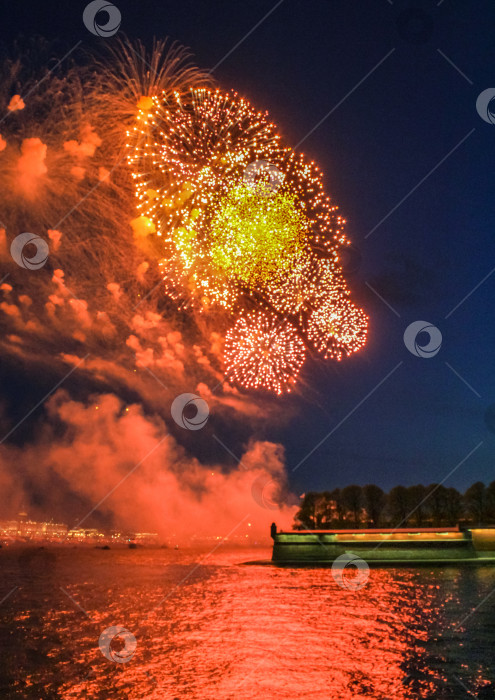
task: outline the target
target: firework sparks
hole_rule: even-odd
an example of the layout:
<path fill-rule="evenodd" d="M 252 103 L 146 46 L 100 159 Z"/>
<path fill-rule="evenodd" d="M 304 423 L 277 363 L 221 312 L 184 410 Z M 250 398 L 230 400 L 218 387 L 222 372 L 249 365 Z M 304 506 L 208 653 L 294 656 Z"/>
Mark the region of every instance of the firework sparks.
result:
<path fill-rule="evenodd" d="M 225 199 L 219 202 L 218 209 L 211 222 L 210 232 L 211 246 L 211 259 L 214 266 L 222 274 L 251 289 L 265 288 L 277 274 L 289 274 L 306 252 L 304 248 L 306 222 L 305 218 L 298 209 L 293 197 L 288 194 L 277 193 L 268 198 L 263 191 L 245 185 L 241 185 L 232 189 Z"/>
<path fill-rule="evenodd" d="M 230 327 L 226 335 L 225 358 L 228 374 L 245 387 L 263 387 L 278 394 L 291 389 L 302 365 L 306 346 L 338 360 L 365 345 L 367 316 L 352 304 L 338 261 L 338 249 L 349 244 L 343 232 L 344 222 L 323 190 L 322 175 L 316 166 L 282 145 L 274 125 L 236 94 L 197 88 L 185 93 L 155 97 L 141 109 L 129 140 L 129 162 L 133 170 L 138 207 L 145 231 L 161 240 L 161 269 L 171 295 L 202 315 L 221 308 Z M 279 174 L 275 189 L 266 183 L 268 168 L 259 168 L 260 178 L 255 178 L 248 168 L 258 162 L 267 163 Z M 257 305 L 258 313 L 246 312 Z M 279 322 L 286 315 L 290 322 Z"/>
<path fill-rule="evenodd" d="M 343 229 L 345 223 L 324 190 L 322 174 L 315 165 L 283 144 L 274 124 L 238 94 L 210 88 L 211 78 L 190 64 L 188 52 L 175 44 L 156 42 L 150 55 L 141 45 L 122 42 L 111 49 L 112 59 L 83 69 L 72 65 L 65 76 L 54 70 L 19 110 L 8 110 L 20 68 L 15 63 L 0 67 L 4 78 L 0 92 L 0 106 L 9 114 L 0 137 L 0 182 L 4 196 L 1 217 L 9 231 L 33 229 L 50 239 L 50 264 L 54 266 L 55 294 L 40 277 L 32 281 L 35 299 L 49 298 L 45 307 L 58 331 L 69 328 L 66 315 L 75 313 L 83 328 L 71 330 L 71 342 L 88 342 L 89 315 L 95 313 L 106 339 L 129 327 L 134 333 L 125 341 L 144 365 L 163 352 L 161 344 L 146 348 L 134 336 L 136 320 L 133 310 L 139 307 L 147 323 L 187 308 L 188 330 L 203 352 L 210 353 L 212 336 L 223 338 L 225 348 L 215 340 L 211 369 L 219 376 L 222 362 L 228 376 L 241 385 L 282 393 L 294 387 L 306 354 L 312 350 L 337 361 L 365 345 L 367 318 L 352 302 L 339 264 L 339 251 L 348 244 Z M 85 311 L 70 296 L 90 300 Z"/>
<path fill-rule="evenodd" d="M 274 316 L 263 311 L 254 311 L 238 318 L 233 328 L 227 332 L 225 347 L 226 358 L 234 378 L 246 388 L 264 388 L 279 394 L 291 390 L 305 359 L 305 347 L 294 326 L 288 321 L 278 322 Z"/>

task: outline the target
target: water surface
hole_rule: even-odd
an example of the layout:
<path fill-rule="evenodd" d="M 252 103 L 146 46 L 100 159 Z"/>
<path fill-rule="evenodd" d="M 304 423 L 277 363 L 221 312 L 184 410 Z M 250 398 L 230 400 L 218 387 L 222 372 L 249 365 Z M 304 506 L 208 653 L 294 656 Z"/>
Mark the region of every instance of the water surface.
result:
<path fill-rule="evenodd" d="M 346 591 L 334 582 L 330 569 L 295 569 L 239 565 L 242 561 L 270 558 L 270 551 L 228 550 L 221 547 L 208 556 L 208 550 L 171 550 L 23 549 L 0 549 L 0 599 L 7 596 L 0 606 L 0 698 L 99 698 L 218 700 L 274 699 L 278 700 L 374 698 L 495 698 L 495 568 L 373 569 L 365 588 Z M 102 630 L 112 625 L 123 625 L 137 638 L 137 649 L 129 663 L 115 663 L 104 658 L 97 644 Z"/>

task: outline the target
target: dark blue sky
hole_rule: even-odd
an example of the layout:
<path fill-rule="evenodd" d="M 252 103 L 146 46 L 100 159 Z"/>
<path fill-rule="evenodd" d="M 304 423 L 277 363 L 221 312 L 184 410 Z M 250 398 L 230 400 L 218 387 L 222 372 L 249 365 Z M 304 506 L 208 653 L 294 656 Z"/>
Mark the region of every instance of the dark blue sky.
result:
<path fill-rule="evenodd" d="M 348 221 L 347 234 L 360 251 L 363 261 L 348 283 L 370 317 L 369 343 L 364 351 L 340 364 L 315 362 L 304 375 L 308 387 L 303 396 L 288 400 L 298 405 L 298 416 L 283 430 L 266 429 L 266 437 L 286 444 L 292 484 L 302 490 L 375 482 L 387 489 L 396 484 L 440 481 L 456 469 L 444 484 L 464 488 L 477 479 L 493 481 L 495 438 L 485 422 L 485 410 L 495 402 L 495 326 L 493 319 L 495 272 L 449 316 L 449 312 L 495 268 L 495 206 L 493 172 L 495 126 L 482 121 L 475 109 L 476 98 L 482 90 L 495 86 L 495 7 L 492 0 L 447 0 L 416 3 L 386 0 L 285 0 L 213 73 L 223 88 L 234 88 L 261 109 L 267 109 L 288 143 L 298 144 L 329 111 L 334 110 L 300 147 L 325 172 L 327 189 Z M 116 0 L 122 15 L 122 30 L 132 38 L 172 37 L 191 47 L 200 67 L 214 67 L 276 4 L 273 0 L 157 2 Z M 85 2 L 22 2 L 0 6 L 0 31 L 7 42 L 20 33 L 59 39 L 70 48 L 79 38 L 90 48 L 94 42 L 81 21 Z M 414 357 L 402 342 L 405 328 L 415 320 L 426 320 L 441 329 L 443 344 L 435 358 Z M 334 432 L 298 467 L 300 461 L 330 432 Z M 282 412 L 288 407 L 283 399 L 278 406 Z M 475 452 L 457 468 L 476 446 Z"/>

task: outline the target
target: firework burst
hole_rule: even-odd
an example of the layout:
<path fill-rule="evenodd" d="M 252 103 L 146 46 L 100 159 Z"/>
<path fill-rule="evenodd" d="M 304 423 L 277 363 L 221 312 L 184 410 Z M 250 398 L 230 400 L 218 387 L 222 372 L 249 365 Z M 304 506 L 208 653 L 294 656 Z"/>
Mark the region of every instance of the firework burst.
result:
<path fill-rule="evenodd" d="M 226 374 L 244 387 L 264 388 L 277 394 L 293 389 L 307 353 L 313 350 L 336 360 L 361 348 L 366 340 L 367 316 L 352 303 L 340 266 L 339 252 L 347 246 L 343 220 L 324 190 L 322 173 L 316 165 L 283 144 L 274 124 L 240 95 L 211 87 L 211 77 L 192 66 L 188 52 L 174 43 L 155 42 L 152 52 L 125 40 L 112 46 L 111 56 L 80 67 L 71 64 L 63 75 L 58 69 L 25 82 L 20 64 L 9 62 L 1 69 L 0 105 L 7 114 L 0 135 L 0 184 L 4 193 L 0 218 L 10 232 L 33 229 L 52 241 L 50 256 L 59 293 L 50 297 L 48 308 L 60 331 L 62 309 L 89 298 L 105 318 L 111 318 L 114 329 L 135 325 L 135 308 L 158 319 L 167 310 L 188 309 L 188 332 L 207 349 L 213 335 L 225 339 L 224 355 L 215 339 L 213 357 L 225 361 Z M 35 297 L 43 300 L 41 275 L 31 285 L 41 285 Z M 72 336 L 81 343 L 84 333 L 78 332 Z"/>
<path fill-rule="evenodd" d="M 279 394 L 290 389 L 294 384 L 305 359 L 305 347 L 295 327 L 288 321 L 277 321 L 273 314 L 258 310 L 239 317 L 231 330 L 227 332 L 225 347 L 226 360 L 231 369 L 231 374 L 239 383 L 248 388 L 264 388 Z"/>
<path fill-rule="evenodd" d="M 226 336 L 225 355 L 227 374 L 246 387 L 264 388 L 277 393 L 291 390 L 303 362 L 307 346 L 338 360 L 362 347 L 366 338 L 367 316 L 352 304 L 338 260 L 338 250 L 349 244 L 343 231 L 344 222 L 323 189 L 322 174 L 315 165 L 282 144 L 273 124 L 237 94 L 207 89 L 191 89 L 181 94 L 153 96 L 151 103 L 140 109 L 134 129 L 129 133 L 129 163 L 133 170 L 140 220 L 144 230 L 161 242 L 161 270 L 171 296 L 203 316 L 221 309 L 231 327 Z M 279 174 L 274 188 L 270 182 L 270 171 Z M 252 165 L 263 164 L 255 169 L 260 177 L 254 176 Z"/>

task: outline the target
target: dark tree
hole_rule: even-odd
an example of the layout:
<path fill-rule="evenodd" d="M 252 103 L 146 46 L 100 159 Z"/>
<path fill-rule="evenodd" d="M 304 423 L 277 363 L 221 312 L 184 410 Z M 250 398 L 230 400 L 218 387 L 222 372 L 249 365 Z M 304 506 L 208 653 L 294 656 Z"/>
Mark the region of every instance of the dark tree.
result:
<path fill-rule="evenodd" d="M 317 507 L 317 522 L 318 528 L 326 529 L 330 528 L 334 519 L 334 501 L 331 492 L 326 491 L 321 494 L 321 498 Z"/>
<path fill-rule="evenodd" d="M 407 527 L 410 523 L 418 527 L 430 526 L 435 527 L 454 526 L 462 520 L 476 526 L 484 524 L 495 524 L 495 480 L 487 487 L 481 482 L 473 483 L 462 496 L 455 488 L 446 488 L 442 484 L 418 485 L 407 487 L 399 485 L 391 489 L 387 496 L 378 485 L 370 484 L 363 487 L 356 485 L 350 485 L 342 489 L 336 488 L 332 491 L 316 492 L 309 492 L 304 496 L 301 506 L 294 519 L 295 530 L 358 527 L 364 519 L 374 527 L 379 527 L 385 524 L 394 528 Z"/>
<path fill-rule="evenodd" d="M 459 523 L 462 517 L 463 511 L 463 507 L 461 494 L 454 488 L 448 488 L 446 492 L 446 514 L 447 524 L 453 526 Z"/>
<path fill-rule="evenodd" d="M 307 492 L 304 496 L 301 506 L 295 517 L 295 529 L 301 530 L 310 529 L 316 529 L 317 509 L 317 502 L 320 495 L 314 492 Z"/>
<path fill-rule="evenodd" d="M 431 516 L 432 526 L 440 526 L 447 517 L 447 488 L 440 484 L 430 484 L 427 488 L 427 504 Z"/>
<path fill-rule="evenodd" d="M 309 492 L 305 495 L 300 508 L 295 517 L 295 528 L 300 530 L 307 529 L 325 529 L 329 528 L 334 517 L 334 501 L 330 492 L 327 491 L 322 493 Z"/>
<path fill-rule="evenodd" d="M 360 517 L 363 501 L 362 490 L 360 486 L 356 485 L 351 485 L 344 488 L 341 493 L 342 504 L 346 511 L 352 513 L 353 525 L 357 527 L 360 522 Z"/>
<path fill-rule="evenodd" d="M 392 488 L 388 496 L 388 507 L 393 523 L 392 522 L 393 527 L 398 527 L 407 526 L 407 522 L 410 511 L 407 487 L 401 486 L 397 486 Z"/>
<path fill-rule="evenodd" d="M 334 512 L 335 524 L 341 526 L 343 525 L 345 517 L 345 509 L 342 500 L 342 496 L 341 489 L 337 488 L 330 492 L 330 498 L 333 503 L 335 507 Z"/>
<path fill-rule="evenodd" d="M 362 491 L 363 495 L 364 507 L 366 511 L 368 521 L 375 527 L 379 526 L 381 516 L 386 504 L 386 496 L 382 489 L 376 485 L 372 484 L 368 484 L 363 487 Z"/>
<path fill-rule="evenodd" d="M 466 510 L 473 524 L 480 525 L 485 521 L 486 502 L 486 490 L 485 485 L 481 482 L 476 482 L 466 490 L 463 499 Z"/>
<path fill-rule="evenodd" d="M 426 501 L 427 497 L 427 488 L 421 484 L 407 487 L 407 498 L 409 511 L 411 512 L 411 520 L 416 526 L 421 527 L 425 526 L 428 510 L 428 505 Z"/>
<path fill-rule="evenodd" d="M 495 481 L 492 481 L 489 485 L 486 490 L 486 514 L 487 522 L 491 524 L 495 523 Z"/>

